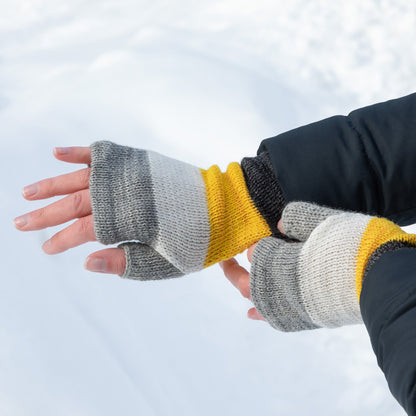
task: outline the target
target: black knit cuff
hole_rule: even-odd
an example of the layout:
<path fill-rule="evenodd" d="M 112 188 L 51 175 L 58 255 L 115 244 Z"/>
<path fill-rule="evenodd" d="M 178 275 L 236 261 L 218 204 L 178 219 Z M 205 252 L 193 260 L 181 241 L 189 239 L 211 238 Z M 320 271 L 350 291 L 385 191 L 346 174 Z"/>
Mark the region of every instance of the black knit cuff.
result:
<path fill-rule="evenodd" d="M 384 253 L 399 250 L 403 248 L 416 248 L 412 243 L 394 240 L 385 243 L 380 246 L 373 252 L 368 261 L 365 269 L 363 277 L 363 281 L 364 281 L 369 271 L 374 264 Z"/>
<path fill-rule="evenodd" d="M 276 178 L 267 152 L 263 152 L 255 157 L 246 157 L 241 162 L 241 166 L 249 193 L 257 208 L 268 224 L 274 236 L 280 237 L 284 236 L 277 230 L 277 224 L 281 216 L 285 203 L 282 191 Z"/>

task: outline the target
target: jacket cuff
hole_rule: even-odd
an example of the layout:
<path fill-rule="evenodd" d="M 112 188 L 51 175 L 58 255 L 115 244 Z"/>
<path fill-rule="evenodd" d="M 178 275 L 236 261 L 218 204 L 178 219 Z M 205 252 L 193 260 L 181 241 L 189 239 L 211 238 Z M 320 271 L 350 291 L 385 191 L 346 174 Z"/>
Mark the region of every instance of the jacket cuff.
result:
<path fill-rule="evenodd" d="M 403 248 L 416 248 L 414 244 L 410 242 L 406 241 L 401 241 L 393 240 L 385 243 L 380 246 L 373 252 L 368 261 L 363 275 L 363 282 L 371 269 L 377 261 L 384 253 L 397 251 Z"/>

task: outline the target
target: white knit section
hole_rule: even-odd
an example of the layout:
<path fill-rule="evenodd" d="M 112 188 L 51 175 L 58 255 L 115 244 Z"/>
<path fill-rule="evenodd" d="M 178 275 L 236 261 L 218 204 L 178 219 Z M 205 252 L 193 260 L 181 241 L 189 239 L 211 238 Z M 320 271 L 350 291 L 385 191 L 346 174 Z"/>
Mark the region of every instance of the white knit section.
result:
<path fill-rule="evenodd" d="M 303 303 L 307 312 L 314 323 L 323 327 L 335 327 L 362 322 L 356 290 L 355 273 L 358 252 L 363 233 L 372 217 L 358 214 L 346 213 L 329 217 L 314 230 L 302 248 L 299 261 L 300 290 Z"/>
<path fill-rule="evenodd" d="M 201 270 L 204 266 L 210 239 L 210 224 L 205 184 L 200 170 L 195 166 L 170 158 L 154 152 L 148 152 L 149 161 L 153 185 L 159 232 L 153 247 L 157 251 L 168 260 L 177 268 L 185 273 Z"/>

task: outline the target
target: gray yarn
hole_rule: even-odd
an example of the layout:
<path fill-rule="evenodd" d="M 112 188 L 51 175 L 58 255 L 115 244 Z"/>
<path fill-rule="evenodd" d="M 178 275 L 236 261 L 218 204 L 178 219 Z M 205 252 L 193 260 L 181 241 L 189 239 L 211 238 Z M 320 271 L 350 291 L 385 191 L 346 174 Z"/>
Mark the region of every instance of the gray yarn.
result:
<path fill-rule="evenodd" d="M 314 229 L 327 218 L 330 216 L 340 214 L 344 212 L 339 210 L 334 209 L 300 201 L 295 201 L 286 206 L 282 214 L 282 223 L 285 234 L 290 237 L 297 239 L 300 241 L 306 241 Z"/>
<path fill-rule="evenodd" d="M 355 285 L 355 272 L 356 260 L 362 236 L 372 217 L 363 214 L 344 212 L 303 202 L 289 203 L 283 212 L 283 227 L 286 233 L 301 242 L 287 242 L 271 237 L 263 239 L 258 243 L 253 253 L 250 277 L 250 286 L 252 301 L 259 312 L 274 328 L 284 331 L 296 331 L 324 327 L 335 327 L 362 322 Z"/>
<path fill-rule="evenodd" d="M 130 242 L 119 246 L 124 249 L 128 262 L 122 277 L 145 280 L 177 277 L 203 269 L 210 241 L 210 224 L 205 185 L 201 172 L 197 167 L 170 158 L 154 152 L 122 146 L 106 141 L 101 141 L 91 144 L 91 159 L 90 190 L 94 229 L 97 240 L 104 244 Z"/>
<path fill-rule="evenodd" d="M 147 152 L 142 150 L 121 146 L 106 141 L 102 141 L 91 144 L 91 154 L 92 158 L 90 180 L 90 191 L 95 234 L 98 241 L 104 244 L 111 244 L 128 240 L 137 240 L 146 244 L 153 244 L 158 232 L 158 223 L 156 215 L 156 208 L 154 202 L 152 181 L 148 159 Z"/>
<path fill-rule="evenodd" d="M 126 268 L 121 278 L 128 278 L 138 280 L 159 280 L 169 278 L 181 277 L 185 274 L 177 269 L 158 253 L 150 247 L 146 245 L 138 243 L 129 242 L 120 244 L 119 247 L 124 249 L 126 256 Z M 159 272 L 163 269 L 163 274 Z"/>
<path fill-rule="evenodd" d="M 261 239 L 257 245 L 253 254 L 251 270 L 250 291 L 253 302 L 260 314 L 276 329 L 283 331 L 297 331 L 317 328 L 310 318 L 304 307 L 299 286 L 299 277 L 297 271 L 297 260 L 300 254 L 302 244 L 289 243 L 272 237 Z"/>

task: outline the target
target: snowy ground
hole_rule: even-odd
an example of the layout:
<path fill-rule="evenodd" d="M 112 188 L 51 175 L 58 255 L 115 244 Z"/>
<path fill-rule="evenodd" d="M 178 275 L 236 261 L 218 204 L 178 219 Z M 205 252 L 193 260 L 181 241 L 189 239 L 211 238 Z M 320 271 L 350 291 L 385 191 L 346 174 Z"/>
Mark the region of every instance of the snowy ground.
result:
<path fill-rule="evenodd" d="M 297 0 L 154 1 L 0 0 L 0 213 L 3 220 L 2 273 L 0 280 L 0 415 L 143 415 L 147 416 L 192 415 L 400 415 L 404 413 L 391 396 L 374 357 L 363 326 L 290 334 L 280 334 L 261 322 L 248 321 L 245 314 L 250 305 L 238 295 L 217 266 L 185 278 L 166 282 L 139 283 L 87 272 L 81 267 L 86 256 L 101 246 L 92 243 L 56 256 L 47 257 L 39 247 L 56 229 L 25 234 L 14 230 L 12 218 L 44 204 L 24 201 L 20 194 L 21 188 L 35 180 L 73 170 L 51 157 L 54 145 L 88 145 L 96 139 L 110 139 L 119 143 L 156 150 L 202 167 L 217 163 L 223 168 L 230 162 L 255 153 L 260 140 L 300 125 L 362 106 L 413 92 L 416 63 L 416 2 L 400 0 L 352 0 L 340 2 Z"/>

